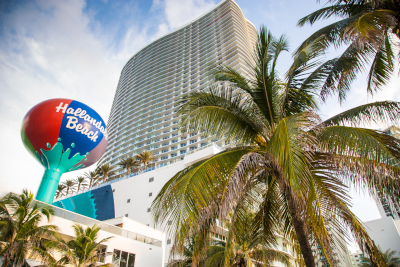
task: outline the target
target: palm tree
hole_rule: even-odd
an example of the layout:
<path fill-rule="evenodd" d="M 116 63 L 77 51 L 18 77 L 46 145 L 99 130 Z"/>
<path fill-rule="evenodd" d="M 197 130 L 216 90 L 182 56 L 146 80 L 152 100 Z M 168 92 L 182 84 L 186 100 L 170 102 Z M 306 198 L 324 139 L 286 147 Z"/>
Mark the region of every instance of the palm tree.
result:
<path fill-rule="evenodd" d="M 231 221 L 227 223 L 228 232 L 227 241 L 217 241 L 212 245 L 207 247 L 207 259 L 206 266 L 223 266 L 224 262 L 229 266 L 245 267 L 248 266 L 272 266 L 272 261 L 278 261 L 284 263 L 285 266 L 292 266 L 289 255 L 276 249 L 266 242 L 263 229 L 261 227 L 254 232 L 254 214 L 241 208 L 240 214 L 234 214 Z"/>
<path fill-rule="evenodd" d="M 129 175 L 131 170 L 133 170 L 134 167 L 140 166 L 140 164 L 137 159 L 136 157 L 128 157 L 120 161 L 119 166 L 127 170 L 127 175 Z"/>
<path fill-rule="evenodd" d="M 144 163 L 144 169 L 147 169 L 147 165 L 151 162 L 155 162 L 156 158 L 152 152 L 145 150 L 137 154 L 136 157 L 140 164 Z"/>
<path fill-rule="evenodd" d="M 92 188 L 92 186 L 96 185 L 97 182 L 99 178 L 98 173 L 95 171 L 88 171 L 90 172 L 85 172 L 84 175 L 89 181 L 89 188 Z"/>
<path fill-rule="evenodd" d="M 69 193 L 70 188 L 71 189 L 71 193 L 73 193 L 73 191 L 75 188 L 76 183 L 75 181 L 71 179 L 67 179 L 64 183 L 64 187 L 65 185 L 67 192 L 66 190 L 66 195 L 70 194 Z"/>
<path fill-rule="evenodd" d="M 397 251 L 389 249 L 382 253 L 382 251 L 381 251 L 383 259 L 386 264 L 387 267 L 396 267 L 400 266 L 400 257 L 395 254 L 398 254 Z M 362 264 L 361 263 L 361 267 L 372 267 L 375 265 L 371 262 L 370 258 L 365 257 L 361 257 L 360 259 Z"/>
<path fill-rule="evenodd" d="M 103 165 L 97 168 L 97 173 L 101 176 L 103 177 L 103 184 L 106 181 L 107 177 L 108 177 L 114 174 L 113 167 L 109 166 L 111 165 L 107 163 L 108 164 L 103 164 Z"/>
<path fill-rule="evenodd" d="M 54 211 L 48 206 L 41 205 L 34 201 L 34 195 L 26 190 L 23 190 L 22 194 L 18 195 L 13 193 L 10 193 L 0 199 L 0 257 L 3 262 L 3 266 L 9 266 L 11 262 L 12 266 L 21 266 L 31 247 L 39 242 L 40 238 L 52 238 L 58 229 L 57 226 L 49 225 L 39 226 L 40 222 L 45 219 L 49 222 Z"/>
<path fill-rule="evenodd" d="M 57 188 L 56 194 L 56 198 L 60 197 L 60 194 L 62 197 L 63 193 L 63 192 L 66 187 L 64 184 L 59 184 Z"/>
<path fill-rule="evenodd" d="M 248 203 L 250 209 L 257 213 L 255 221 L 264 230 L 267 240 L 274 240 L 274 229 L 283 229 L 286 235 L 296 237 L 306 267 L 315 267 L 312 245 L 327 257 L 329 264 L 333 259 L 334 243 L 326 228 L 326 223 L 337 232 L 352 234 L 362 250 L 368 250 L 374 262 L 379 266 L 384 266 L 380 254 L 361 223 L 349 209 L 350 200 L 346 193 L 348 184 L 352 184 L 355 188 L 368 190 L 373 194 L 379 191 L 389 199 L 396 200 L 399 196 L 399 174 L 397 166 L 400 162 L 400 145 L 397 139 L 371 129 L 357 128 L 360 123 L 398 118 L 400 103 L 387 101 L 368 104 L 346 111 L 323 122 L 315 112 L 317 104 L 313 90 L 314 79 L 306 76 L 316 64 L 316 58 L 296 58 L 282 82 L 275 68 L 280 52 L 287 50 L 286 37 L 275 38 L 263 26 L 259 33 L 254 59 L 251 72 L 244 76 L 228 66 L 217 67 L 214 73 L 215 81 L 230 83 L 222 90 L 212 87 L 206 92 L 198 92 L 183 98 L 178 111 L 182 118 L 181 129 L 199 132 L 236 142 L 236 146 L 192 165 L 179 172 L 167 182 L 153 202 L 151 210 L 156 223 L 161 224 L 171 221 L 166 230 L 175 235 L 175 250 L 181 249 L 187 236 L 196 232 L 199 236 L 199 247 L 212 226 L 224 219 L 242 203 Z M 200 255 L 194 255 L 195 264 Z M 260 204 L 253 200 L 261 200 Z"/>
<path fill-rule="evenodd" d="M 68 242 L 64 240 L 59 236 L 54 240 L 47 241 L 44 245 L 44 248 L 34 247 L 34 252 L 39 255 L 46 264 L 51 267 L 56 267 L 68 265 L 76 267 L 89 267 L 99 261 L 99 255 L 101 246 L 111 238 L 111 237 L 106 238 L 99 241 L 97 240 L 99 235 L 98 232 L 102 229 L 96 225 L 85 229 L 80 225 L 76 224 L 71 227 L 73 227 L 76 237 Z M 53 251 L 58 251 L 61 255 L 61 259 L 57 261 L 52 254 Z"/>
<path fill-rule="evenodd" d="M 395 71 L 396 62 L 400 61 L 400 55 L 395 51 L 399 48 L 400 34 L 400 0 L 367 1 L 361 0 L 327 0 L 332 5 L 321 8 L 299 20 L 298 25 L 303 26 L 307 24 L 313 25 L 316 21 L 329 18 L 333 16 L 341 19 L 318 30 L 303 42 L 294 54 L 306 58 L 310 47 L 318 47 L 319 52 L 324 52 L 331 46 L 338 47 L 342 45 L 348 45 L 347 49 L 338 57 L 328 61 L 319 67 L 315 72 L 315 76 L 320 76 L 320 81 L 318 85 L 323 101 L 332 93 L 338 92 L 340 101 L 344 100 L 352 82 L 357 78 L 357 74 L 366 70 L 365 65 L 369 64 L 367 93 L 372 93 L 383 88 L 389 81 Z"/>
<path fill-rule="evenodd" d="M 82 189 L 84 189 L 84 187 L 88 185 L 86 182 L 86 177 L 82 176 L 80 176 L 75 180 L 75 184 L 77 184 L 78 188 L 77 187 L 77 192 L 79 192 L 82 185 L 83 188 Z"/>

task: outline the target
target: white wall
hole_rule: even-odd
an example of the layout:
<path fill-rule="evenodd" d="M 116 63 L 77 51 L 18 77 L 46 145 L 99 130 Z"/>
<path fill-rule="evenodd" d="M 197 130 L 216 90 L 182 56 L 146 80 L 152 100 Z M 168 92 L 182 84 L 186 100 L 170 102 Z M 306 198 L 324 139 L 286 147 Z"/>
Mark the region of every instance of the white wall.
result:
<path fill-rule="evenodd" d="M 375 244 L 381 247 L 382 251 L 386 251 L 388 249 L 392 249 L 400 252 L 400 235 L 398 230 L 396 227 L 395 222 L 392 217 L 383 217 L 383 218 L 371 221 L 365 222 L 366 229 L 371 238 L 374 240 Z"/>
<path fill-rule="evenodd" d="M 159 247 L 134 240 L 129 238 L 116 235 L 101 230 L 99 233 L 99 240 L 112 236 L 114 237 L 108 241 L 105 245 L 107 246 L 107 252 L 112 252 L 116 249 L 124 251 L 135 254 L 135 267 L 164 267 L 163 255 L 164 247 Z M 70 236 L 75 236 L 72 226 L 74 222 L 66 219 L 55 216 L 54 215 L 50 223 L 58 226 L 63 234 Z M 149 234 L 147 236 L 163 240 L 163 245 L 164 243 L 165 236 L 163 233 L 152 231 L 152 229 L 145 229 L 142 227 L 143 229 L 136 228 L 132 229 L 126 229 L 143 235 Z M 105 263 L 112 263 L 112 255 L 106 257 Z M 152 234 L 154 236 L 149 236 Z"/>

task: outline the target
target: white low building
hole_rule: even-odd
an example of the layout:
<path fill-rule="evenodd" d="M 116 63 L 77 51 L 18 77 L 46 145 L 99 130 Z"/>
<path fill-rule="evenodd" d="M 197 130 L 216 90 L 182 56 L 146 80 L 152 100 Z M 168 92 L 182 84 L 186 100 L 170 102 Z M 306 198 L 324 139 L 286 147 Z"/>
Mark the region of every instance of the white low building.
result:
<path fill-rule="evenodd" d="M 63 238 L 68 240 L 75 237 L 74 231 L 72 225 L 78 223 L 85 227 L 94 225 L 95 224 L 101 227 L 98 240 L 100 240 L 108 237 L 112 237 L 105 245 L 102 252 L 108 252 L 109 255 L 101 259 L 101 263 L 111 263 L 115 266 L 128 267 L 160 267 L 164 266 L 164 259 L 166 235 L 160 231 L 128 218 L 124 217 L 115 218 L 110 220 L 102 221 L 98 221 L 88 217 L 69 211 L 55 207 L 53 207 L 55 214 L 52 218 L 50 224 L 56 225 L 60 228 Z M 33 262 L 28 259 L 28 264 Z M 32 266 L 36 266 L 34 263 Z"/>

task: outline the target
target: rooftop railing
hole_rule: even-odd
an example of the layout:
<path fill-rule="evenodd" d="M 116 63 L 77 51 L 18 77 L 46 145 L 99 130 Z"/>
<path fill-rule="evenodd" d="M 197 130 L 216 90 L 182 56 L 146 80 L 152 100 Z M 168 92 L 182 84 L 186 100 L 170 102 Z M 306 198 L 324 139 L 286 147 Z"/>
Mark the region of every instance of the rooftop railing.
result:
<path fill-rule="evenodd" d="M 54 200 L 54 202 L 58 201 L 78 195 L 105 186 L 109 185 L 122 180 L 128 179 L 135 176 L 151 171 L 155 170 L 160 168 L 183 160 L 182 158 L 174 159 L 175 160 L 168 162 L 159 164 L 155 166 L 126 175 L 122 177 L 105 182 L 94 186 L 90 188 L 79 191 L 59 198 Z M 187 155 L 189 155 L 201 150 L 202 150 L 211 146 L 216 146 L 220 149 L 222 148 L 221 147 L 214 143 L 210 143 L 205 146 L 199 147 L 188 152 L 187 151 Z M 226 146 L 221 146 L 224 147 Z"/>
<path fill-rule="evenodd" d="M 88 226 L 92 226 L 96 224 L 98 226 L 104 231 L 108 232 L 112 234 L 117 235 L 148 244 L 153 245 L 158 247 L 162 247 L 162 241 L 157 239 L 142 235 L 122 228 L 93 219 L 64 209 L 39 201 L 34 200 L 43 206 L 47 206 L 54 210 L 54 216 L 62 218 L 81 224 Z"/>

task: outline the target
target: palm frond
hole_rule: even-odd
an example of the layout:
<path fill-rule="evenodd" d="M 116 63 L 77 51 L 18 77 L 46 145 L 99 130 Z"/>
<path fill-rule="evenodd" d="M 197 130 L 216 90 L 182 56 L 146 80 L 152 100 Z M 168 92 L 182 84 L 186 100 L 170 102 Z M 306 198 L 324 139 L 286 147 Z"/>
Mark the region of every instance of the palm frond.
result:
<path fill-rule="evenodd" d="M 354 14 L 361 12 L 365 10 L 365 7 L 362 5 L 349 5 L 345 4 L 345 5 L 340 4 L 338 5 L 328 6 L 320 9 L 304 17 L 299 20 L 297 26 L 301 27 L 307 25 L 305 24 L 313 25 L 316 21 L 320 20 L 327 19 L 333 16 L 341 18 L 346 18 L 350 17 Z"/>
<path fill-rule="evenodd" d="M 384 45 L 380 46 L 372 62 L 372 65 L 369 72 L 368 77 L 368 84 L 367 89 L 369 92 L 373 92 L 379 89 L 381 89 L 389 82 L 392 77 L 394 71 L 395 59 L 393 55 L 394 54 L 392 48 L 390 38 L 386 33 Z"/>
<path fill-rule="evenodd" d="M 181 115 L 181 127 L 182 131 L 189 130 L 200 133 L 204 132 L 205 135 L 211 136 L 215 135 L 218 139 L 226 136 L 227 140 L 236 140 L 241 143 L 253 143 L 259 138 L 265 138 L 263 135 L 263 122 L 257 119 L 256 115 L 258 114 L 257 110 L 249 99 L 243 99 L 240 93 L 236 96 L 233 93 L 234 88 L 230 87 L 226 87 L 221 91 L 217 88 L 210 88 L 207 93 L 199 92 L 183 99 L 178 111 Z"/>
<path fill-rule="evenodd" d="M 388 122 L 392 125 L 397 125 L 400 117 L 400 103 L 392 101 L 383 101 L 379 102 L 375 102 L 359 106 L 345 111 L 328 119 L 323 122 L 326 126 L 341 125 L 361 126 L 366 124 Z"/>

